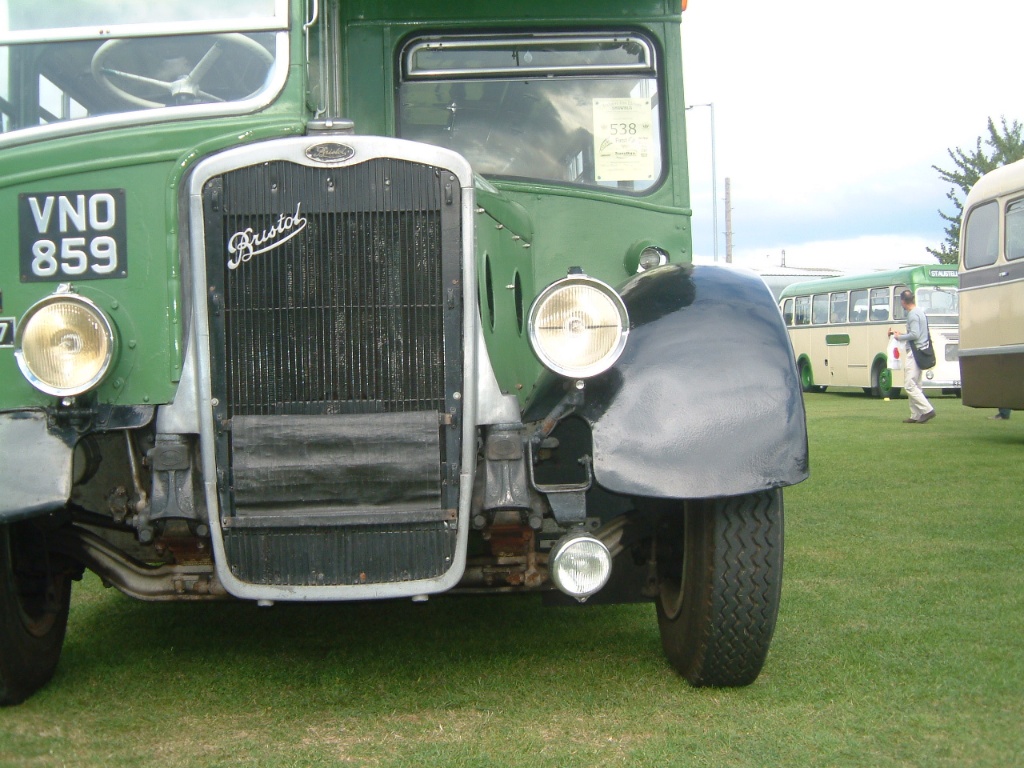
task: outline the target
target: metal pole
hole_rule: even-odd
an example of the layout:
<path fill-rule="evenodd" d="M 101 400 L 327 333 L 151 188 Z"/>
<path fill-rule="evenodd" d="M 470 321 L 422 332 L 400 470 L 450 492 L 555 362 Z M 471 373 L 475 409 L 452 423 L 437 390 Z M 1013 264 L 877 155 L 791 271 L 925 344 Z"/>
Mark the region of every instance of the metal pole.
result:
<path fill-rule="evenodd" d="M 718 225 L 717 184 L 716 153 L 715 142 L 716 144 L 715 117 L 714 106 L 713 102 L 708 105 L 710 109 L 711 135 L 712 174 L 713 204 L 713 220 L 715 229 L 714 236 L 714 261 L 718 263 L 718 238 L 719 234 Z"/>
<path fill-rule="evenodd" d="M 732 263 L 732 234 L 731 211 L 731 186 L 729 177 L 725 177 L 724 183 L 725 193 L 724 199 L 725 203 L 725 228 L 726 250 L 726 263 Z"/>
<path fill-rule="evenodd" d="M 713 222 L 714 234 L 713 238 L 714 248 L 714 261 L 718 262 L 718 217 L 717 194 L 717 179 L 715 125 L 714 106 L 713 102 L 691 105 L 684 107 L 687 111 L 695 107 L 709 107 L 710 111 L 711 145 L 712 181 L 713 205 Z"/>

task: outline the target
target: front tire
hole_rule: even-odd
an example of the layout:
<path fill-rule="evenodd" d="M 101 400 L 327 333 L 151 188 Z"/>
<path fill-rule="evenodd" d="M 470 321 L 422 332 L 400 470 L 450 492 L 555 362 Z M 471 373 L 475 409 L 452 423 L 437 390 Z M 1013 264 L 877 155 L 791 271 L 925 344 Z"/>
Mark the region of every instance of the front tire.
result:
<path fill-rule="evenodd" d="M 721 687 L 743 686 L 752 683 L 761 672 L 774 631 L 780 602 L 783 555 L 783 498 L 779 489 L 734 497 L 686 501 L 683 509 L 668 510 L 662 515 L 657 533 L 658 593 L 656 607 L 663 650 L 670 664 L 693 685 Z"/>
<path fill-rule="evenodd" d="M 47 551 L 45 534 L 30 521 L 0 526 L 0 707 L 21 703 L 50 680 L 58 664 L 68 619 L 73 569 L 58 555 Z"/>

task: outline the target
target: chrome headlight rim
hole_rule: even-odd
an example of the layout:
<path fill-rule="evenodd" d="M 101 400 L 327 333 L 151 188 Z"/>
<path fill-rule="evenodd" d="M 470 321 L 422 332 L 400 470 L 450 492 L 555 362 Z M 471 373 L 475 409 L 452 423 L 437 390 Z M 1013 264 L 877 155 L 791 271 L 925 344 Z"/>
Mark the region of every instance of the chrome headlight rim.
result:
<path fill-rule="evenodd" d="M 528 336 L 532 349 L 544 366 L 555 373 L 569 378 L 580 379 L 593 377 L 606 371 L 614 365 L 625 347 L 629 330 L 629 319 L 626 307 L 620 295 L 610 286 L 602 281 L 584 274 L 572 274 L 548 285 L 536 298 L 530 308 L 527 322 Z M 546 351 L 543 343 L 538 334 L 537 319 L 546 302 L 558 293 L 573 286 L 585 286 L 595 289 L 606 297 L 614 307 L 618 317 L 619 331 L 616 343 L 598 360 L 592 364 L 578 367 L 565 365 L 554 359 Z"/>
<path fill-rule="evenodd" d="M 549 575 L 554 585 L 564 594 L 583 602 L 606 586 L 611 576 L 613 561 L 609 548 L 599 539 L 580 530 L 565 535 L 553 546 L 549 556 Z M 582 565 L 581 560 L 588 561 L 590 566 L 597 566 L 597 577 L 587 583 L 574 566 Z"/>
<path fill-rule="evenodd" d="M 114 356 L 116 341 L 114 327 L 106 313 L 92 300 L 61 286 L 58 291 L 43 298 L 31 305 L 22 316 L 19 322 L 16 335 L 14 355 L 22 374 L 33 387 L 43 393 L 58 397 L 73 397 L 86 393 L 99 385 L 110 371 Z M 87 380 L 70 387 L 58 387 L 44 380 L 34 371 L 30 362 L 26 358 L 23 345 L 26 332 L 30 329 L 32 320 L 44 309 L 59 303 L 75 304 L 84 309 L 94 317 L 99 328 L 106 341 L 106 351 L 97 372 Z"/>
<path fill-rule="evenodd" d="M 667 250 L 659 246 L 653 245 L 647 245 L 640 253 L 638 260 L 637 273 L 642 273 L 666 265 L 671 261 Z"/>

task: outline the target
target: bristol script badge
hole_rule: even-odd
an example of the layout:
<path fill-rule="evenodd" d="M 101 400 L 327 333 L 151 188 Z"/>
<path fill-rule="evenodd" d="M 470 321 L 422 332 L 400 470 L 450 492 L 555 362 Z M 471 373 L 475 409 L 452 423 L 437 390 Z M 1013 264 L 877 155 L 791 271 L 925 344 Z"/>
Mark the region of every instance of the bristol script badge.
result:
<path fill-rule="evenodd" d="M 355 150 L 351 147 L 345 144 L 330 142 L 325 142 L 308 147 L 305 151 L 306 156 L 312 161 L 327 164 L 336 163 L 340 163 L 348 160 L 354 156 Z"/>
<path fill-rule="evenodd" d="M 228 269 L 235 270 L 242 264 L 250 261 L 253 257 L 267 252 L 279 247 L 300 233 L 307 226 L 307 220 L 301 213 L 301 202 L 296 205 L 295 214 L 281 214 L 275 224 L 259 233 L 250 228 L 235 232 L 228 240 L 228 251 L 231 255 L 227 262 Z"/>

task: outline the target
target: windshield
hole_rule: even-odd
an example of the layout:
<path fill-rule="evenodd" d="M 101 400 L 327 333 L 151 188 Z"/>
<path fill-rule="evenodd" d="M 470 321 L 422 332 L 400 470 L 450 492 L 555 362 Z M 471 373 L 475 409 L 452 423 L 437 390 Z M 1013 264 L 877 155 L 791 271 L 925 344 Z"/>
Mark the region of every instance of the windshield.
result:
<path fill-rule="evenodd" d="M 0 72 L 0 132 L 5 133 L 99 116 L 114 116 L 150 109 L 204 105 L 224 105 L 257 97 L 279 79 L 285 68 L 277 64 L 280 32 L 262 31 L 286 27 L 286 20 L 277 15 L 279 0 L 220 0 L 216 3 L 181 0 L 158 3 L 101 2 L 97 0 L 81 0 L 50 3 L 11 2 L 0 0 L 0 44 Z M 235 28 L 244 32 L 216 31 Z"/>
<path fill-rule="evenodd" d="M 476 171 L 485 176 L 566 183 L 638 193 L 652 187 L 663 173 L 658 91 L 653 45 L 638 35 L 527 37 L 424 38 L 411 42 L 403 53 L 403 77 L 399 91 L 398 133 L 403 137 L 454 149 L 467 157 Z"/>
<path fill-rule="evenodd" d="M 159 28 L 164 33 L 198 31 L 268 30 L 285 28 L 287 3 L 282 0 L 163 0 L 157 2 L 143 2 L 139 0 L 49 0 L 45 2 L 32 2 L 28 0 L 0 0 L 0 42 L 33 41 L 131 34 L 133 30 L 142 33 L 144 27 Z"/>
<path fill-rule="evenodd" d="M 927 316 L 951 316 L 956 317 L 959 311 L 958 292 L 956 287 L 920 286 L 916 292 L 916 302 L 924 311 Z"/>

